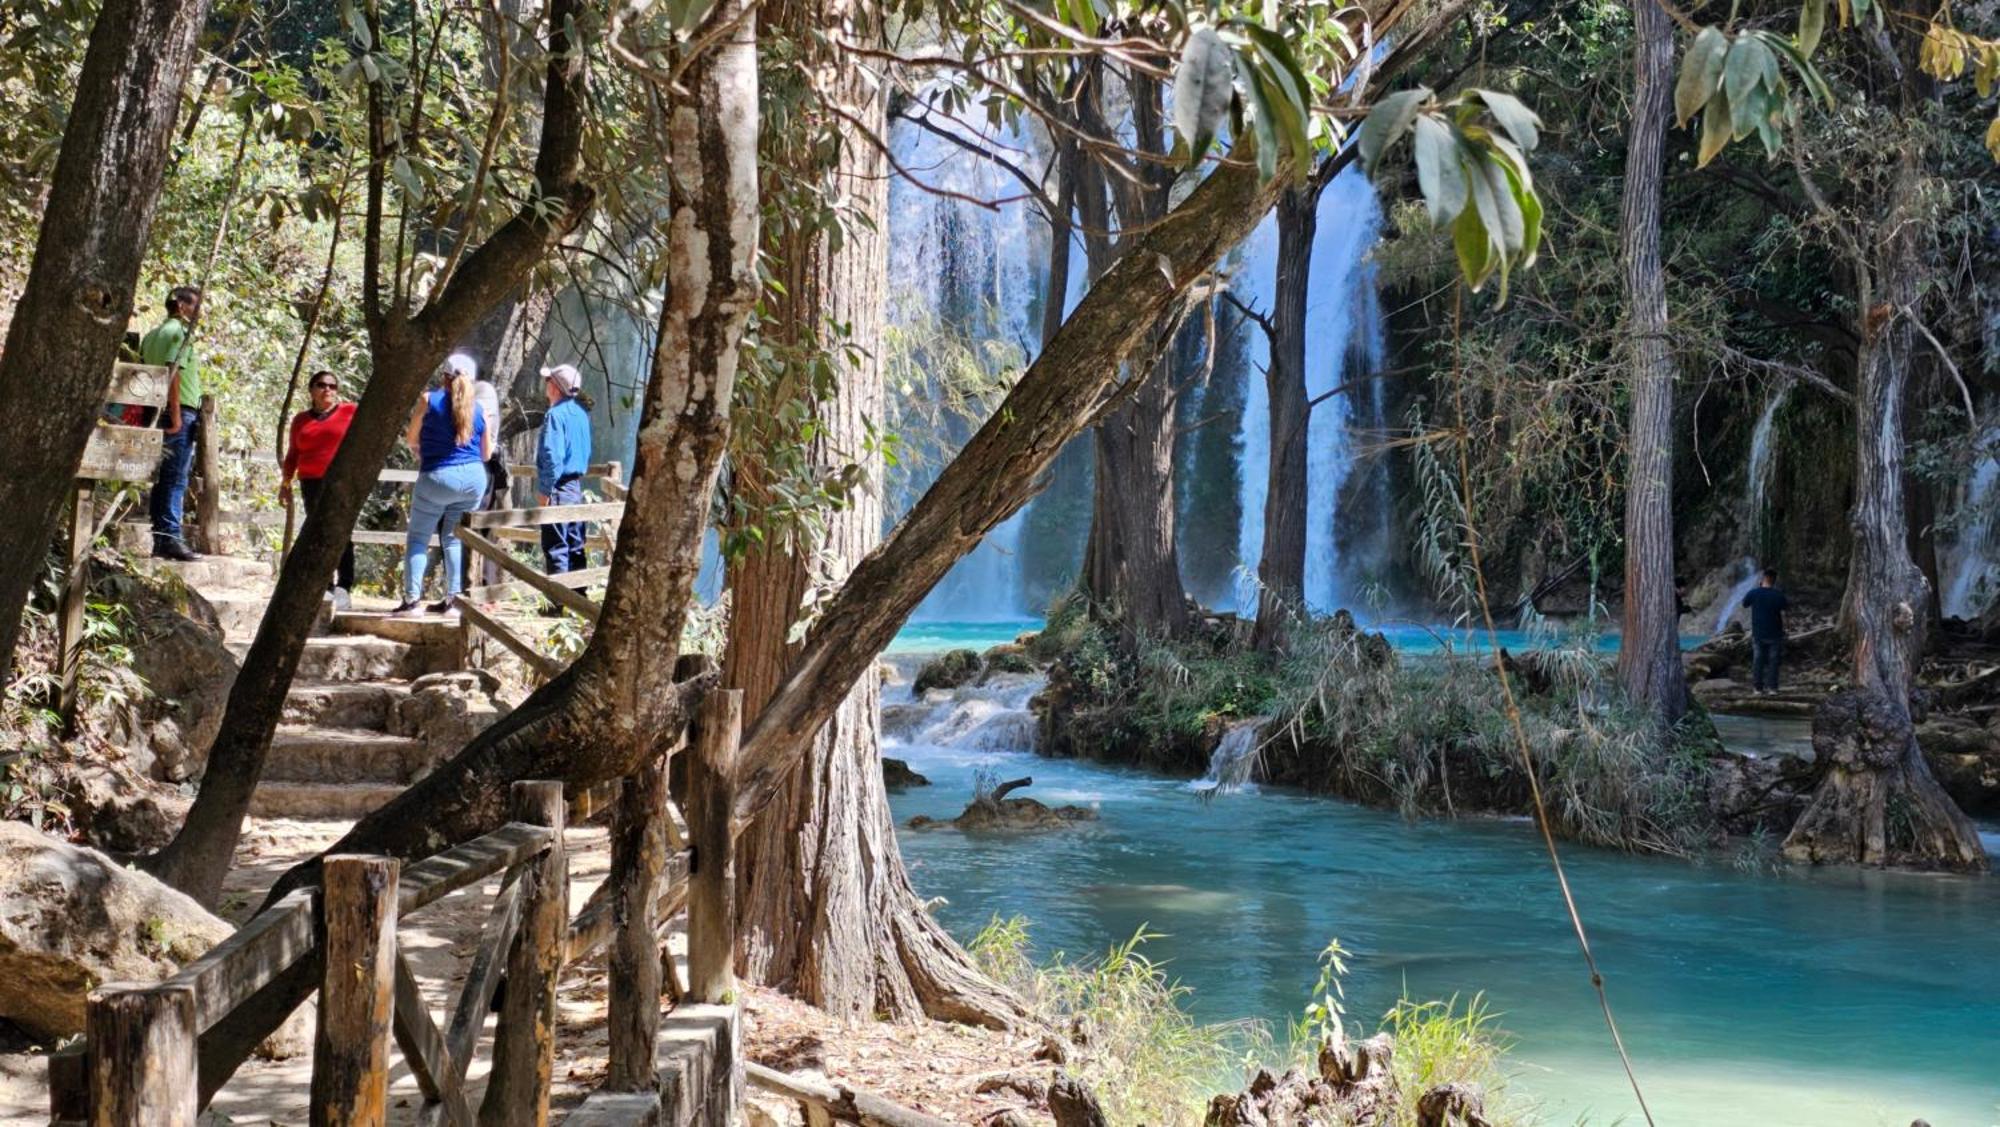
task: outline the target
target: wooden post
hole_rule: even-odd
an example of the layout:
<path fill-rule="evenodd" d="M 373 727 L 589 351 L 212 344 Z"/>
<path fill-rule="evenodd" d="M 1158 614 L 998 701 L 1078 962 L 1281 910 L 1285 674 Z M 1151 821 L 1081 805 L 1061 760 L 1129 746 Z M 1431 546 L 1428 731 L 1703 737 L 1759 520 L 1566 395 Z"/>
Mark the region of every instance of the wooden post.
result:
<path fill-rule="evenodd" d="M 610 881 L 615 889 L 613 938 L 609 959 L 609 1072 L 604 1086 L 612 1091 L 650 1091 L 657 1085 L 655 1060 L 661 1005 L 662 970 L 654 917 L 660 878 L 665 865 L 666 773 L 663 757 L 652 757 L 632 776 L 624 780 L 614 811 Z"/>
<path fill-rule="evenodd" d="M 59 713 L 73 735 L 80 675 L 83 630 L 86 606 L 86 565 L 93 528 L 93 482 L 80 480 L 76 482 L 69 543 L 69 565 L 65 577 L 58 618 L 58 646 L 60 678 Z"/>
<path fill-rule="evenodd" d="M 106 986 L 90 996 L 85 1029 L 90 1046 L 92 1127 L 194 1127 L 198 1114 L 195 997 L 190 987 L 165 985 L 137 986 L 129 985 Z"/>
<path fill-rule="evenodd" d="M 208 554 L 225 554 L 228 547 L 221 525 L 220 488 L 218 418 L 215 395 L 206 395 L 200 411 L 201 425 L 197 435 L 196 468 L 202 484 L 197 499 L 197 520 L 200 536 L 201 551 Z"/>
<path fill-rule="evenodd" d="M 736 915 L 734 857 L 730 825 L 735 799 L 735 763 L 742 713 L 741 690 L 711 690 L 702 698 L 688 780 L 688 814 L 692 848 L 688 910 L 689 998 L 696 1003 L 723 1004 L 733 1000 Z"/>
<path fill-rule="evenodd" d="M 563 840 L 566 812 L 562 783 L 549 781 L 515 781 L 510 792 L 510 821 L 553 827 L 555 834 L 547 851 L 523 866 L 524 899 L 520 924 L 507 964 L 505 991 L 494 1041 L 492 1071 L 478 1117 L 482 1127 L 536 1127 L 548 1123 L 554 1055 L 556 987 L 568 925 L 567 867 Z"/>
<path fill-rule="evenodd" d="M 340 855 L 326 858 L 322 883 L 324 954 L 310 1093 L 311 1123 L 318 1127 L 381 1127 L 385 1122 L 396 941 L 399 861 L 387 857 Z"/>

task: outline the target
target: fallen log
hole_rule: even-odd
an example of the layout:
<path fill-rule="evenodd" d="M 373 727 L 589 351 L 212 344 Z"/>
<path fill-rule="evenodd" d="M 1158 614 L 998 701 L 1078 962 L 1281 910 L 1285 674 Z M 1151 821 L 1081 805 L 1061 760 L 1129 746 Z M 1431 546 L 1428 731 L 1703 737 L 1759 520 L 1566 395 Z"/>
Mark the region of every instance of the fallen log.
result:
<path fill-rule="evenodd" d="M 863 1127 L 949 1127 L 948 1121 L 904 1107 L 877 1095 L 834 1082 L 791 1075 L 754 1062 L 746 1062 L 746 1077 L 751 1086 L 807 1104 L 842 1122 L 859 1124 Z"/>

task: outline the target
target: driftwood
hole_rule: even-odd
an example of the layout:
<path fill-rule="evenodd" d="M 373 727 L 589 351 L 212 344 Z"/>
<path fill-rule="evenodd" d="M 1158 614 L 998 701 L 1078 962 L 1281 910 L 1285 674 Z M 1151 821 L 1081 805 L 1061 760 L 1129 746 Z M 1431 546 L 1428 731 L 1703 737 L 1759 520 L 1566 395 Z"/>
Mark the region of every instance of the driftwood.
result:
<path fill-rule="evenodd" d="M 826 1116 L 841 1122 L 860 1124 L 864 1127 L 947 1127 L 948 1121 L 904 1107 L 872 1093 L 835 1082 L 791 1075 L 754 1062 L 745 1062 L 747 1079 L 752 1086 L 798 1101 L 821 1113 L 820 1119 L 809 1116 L 808 1122 L 822 1122 Z"/>
<path fill-rule="evenodd" d="M 1003 801 L 1012 791 L 1032 785 L 1032 777 L 1023 777 L 998 784 L 985 798 L 995 804 Z"/>

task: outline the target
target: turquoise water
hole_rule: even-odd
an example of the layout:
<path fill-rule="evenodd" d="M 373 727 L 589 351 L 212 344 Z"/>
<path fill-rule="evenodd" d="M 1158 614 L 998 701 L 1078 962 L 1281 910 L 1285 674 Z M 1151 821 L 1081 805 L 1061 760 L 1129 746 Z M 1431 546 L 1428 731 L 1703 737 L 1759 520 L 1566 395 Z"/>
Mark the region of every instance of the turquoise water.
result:
<path fill-rule="evenodd" d="M 1013 642 L 1020 634 L 1040 630 L 1043 620 L 1024 618 L 1004 618 L 978 621 L 919 620 L 907 623 L 889 647 L 888 653 L 932 653 L 964 648 L 982 651 L 994 645 Z"/>
<path fill-rule="evenodd" d="M 905 626 L 891 645 L 889 653 L 926 653 L 962 648 L 982 650 L 997 644 L 1013 642 L 1020 634 L 1041 629 L 1042 620 L 1035 618 L 1005 618 L 979 621 L 914 620 Z M 1431 654 L 1446 650 L 1486 652 L 1490 644 L 1485 632 L 1448 627 L 1395 623 L 1372 627 L 1383 633 L 1398 651 L 1413 654 Z M 1547 646 L 1559 638 L 1517 630 L 1499 630 L 1495 636 L 1500 646 L 1517 651 Z M 1614 631 L 1589 635 L 1589 644 L 1600 653 L 1616 653 L 1619 637 Z M 1682 639 L 1683 648 L 1691 648 L 1707 639 L 1703 636 L 1687 636 Z"/>
<path fill-rule="evenodd" d="M 1095 806 L 1101 820 L 1078 830 L 1017 837 L 902 831 L 901 842 L 919 893 L 947 898 L 939 917 L 966 938 L 995 913 L 1029 916 L 1040 952 L 1094 953 L 1146 926 L 1165 934 L 1148 949 L 1194 990 L 1190 1003 L 1200 1018 L 1284 1020 L 1305 1001 L 1318 951 L 1335 936 L 1354 954 L 1346 984 L 1350 1020 L 1370 1023 L 1398 998 L 1485 997 L 1513 1038 L 1510 1091 L 1540 1108 L 1542 1122 L 1641 1123 L 1613 1053 L 1539 842 L 1525 821 L 1406 822 L 1391 814 L 1269 789 L 1200 800 L 1181 781 L 1010 751 L 922 743 L 892 748 L 935 783 L 892 799 L 897 818 L 956 815 L 971 794 L 975 769 L 1034 776 L 1033 797 Z M 1920 1115 L 1936 1127 L 2000 1125 L 2000 881 L 1847 871 L 1758 873 L 1567 847 L 1564 859 L 1657 1123 L 1731 1127 L 1902 1127 Z M 1023 693 L 983 708 L 1019 707 Z M 1762 738 L 1782 743 L 1788 732 L 1760 729 Z M 961 745 L 995 744 L 992 739 L 950 737 Z"/>

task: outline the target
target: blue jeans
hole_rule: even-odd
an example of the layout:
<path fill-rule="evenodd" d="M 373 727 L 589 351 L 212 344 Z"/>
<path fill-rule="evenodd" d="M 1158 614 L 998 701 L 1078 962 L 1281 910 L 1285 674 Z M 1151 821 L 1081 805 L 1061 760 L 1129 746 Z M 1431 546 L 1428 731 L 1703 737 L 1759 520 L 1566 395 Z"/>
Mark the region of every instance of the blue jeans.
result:
<path fill-rule="evenodd" d="M 149 504 L 155 551 L 183 539 L 182 523 L 186 490 L 189 482 L 192 459 L 197 448 L 201 419 L 199 408 L 182 406 L 181 411 L 181 426 L 178 432 L 163 434 L 162 454 Z"/>
<path fill-rule="evenodd" d="M 447 598 L 463 592 L 463 545 L 454 534 L 462 518 L 477 508 L 486 490 L 487 476 L 484 465 L 476 462 L 449 466 L 422 472 L 416 482 L 407 534 L 404 585 L 405 601 L 414 602 L 421 598 L 428 561 L 428 544 L 434 535 L 441 536 L 444 547 L 444 593 Z"/>
<path fill-rule="evenodd" d="M 1779 673 L 1785 641 L 1780 638 L 1765 640 L 1753 639 L 1752 646 L 1753 687 L 1759 690 L 1777 691 L 1779 687 Z"/>
<path fill-rule="evenodd" d="M 554 575 L 582 569 L 587 565 L 585 542 L 587 525 L 583 522 L 569 522 L 541 526 L 541 544 L 545 557 L 545 574 Z M 573 479 L 558 485 L 550 497 L 550 505 L 570 505 L 582 503 L 583 498 L 580 480 Z"/>

